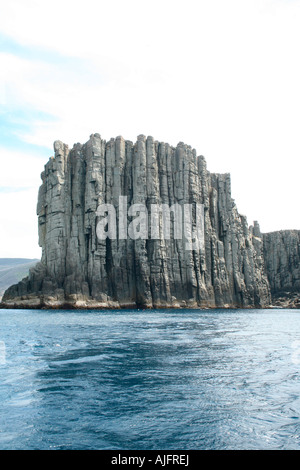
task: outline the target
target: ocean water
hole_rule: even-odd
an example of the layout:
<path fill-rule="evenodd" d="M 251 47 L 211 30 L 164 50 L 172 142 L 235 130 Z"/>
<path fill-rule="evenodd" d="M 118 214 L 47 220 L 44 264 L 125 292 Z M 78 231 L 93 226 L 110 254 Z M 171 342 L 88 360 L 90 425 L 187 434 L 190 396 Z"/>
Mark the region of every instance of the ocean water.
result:
<path fill-rule="evenodd" d="M 135 449 L 139 450 L 246 449 L 300 449 L 300 310 L 172 310 L 76 311 L 0 310 L 0 449 Z"/>

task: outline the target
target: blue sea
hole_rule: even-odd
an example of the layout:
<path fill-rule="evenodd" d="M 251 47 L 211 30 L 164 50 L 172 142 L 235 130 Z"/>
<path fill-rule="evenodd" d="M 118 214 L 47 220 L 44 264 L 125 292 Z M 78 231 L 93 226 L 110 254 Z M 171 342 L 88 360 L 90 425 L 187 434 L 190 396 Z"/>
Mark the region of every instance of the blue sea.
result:
<path fill-rule="evenodd" d="M 0 449 L 27 450 L 100 449 L 173 450 L 262 450 L 300 450 L 300 310 L 167 310 L 72 311 L 68 310 L 0 310 Z"/>

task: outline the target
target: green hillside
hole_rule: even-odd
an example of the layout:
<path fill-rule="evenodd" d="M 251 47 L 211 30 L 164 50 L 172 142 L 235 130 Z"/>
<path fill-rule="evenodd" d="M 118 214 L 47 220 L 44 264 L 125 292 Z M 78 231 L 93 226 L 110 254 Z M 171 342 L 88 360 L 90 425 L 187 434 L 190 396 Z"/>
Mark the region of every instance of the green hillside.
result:
<path fill-rule="evenodd" d="M 30 268 L 36 264 L 40 260 L 36 259 L 16 258 L 0 258 L 0 299 L 2 296 L 6 289 L 12 285 L 17 283 L 21 280 L 28 275 Z"/>

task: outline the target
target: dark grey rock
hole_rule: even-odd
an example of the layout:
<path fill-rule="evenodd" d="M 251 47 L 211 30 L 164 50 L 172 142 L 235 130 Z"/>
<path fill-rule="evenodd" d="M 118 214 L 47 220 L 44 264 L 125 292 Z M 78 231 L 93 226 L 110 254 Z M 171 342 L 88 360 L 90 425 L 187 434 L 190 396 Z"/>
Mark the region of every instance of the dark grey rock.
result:
<path fill-rule="evenodd" d="M 300 296 L 300 231 L 294 230 L 283 230 L 264 234 L 263 236 L 264 258 L 269 282 L 272 295 L 273 304 L 278 306 L 299 308 Z"/>

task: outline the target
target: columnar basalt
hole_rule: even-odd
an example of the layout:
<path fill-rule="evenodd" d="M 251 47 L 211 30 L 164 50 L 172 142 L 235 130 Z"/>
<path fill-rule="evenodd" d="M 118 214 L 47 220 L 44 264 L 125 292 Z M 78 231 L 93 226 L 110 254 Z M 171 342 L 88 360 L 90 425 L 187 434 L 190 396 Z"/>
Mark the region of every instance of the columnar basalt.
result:
<path fill-rule="evenodd" d="M 268 276 L 272 297 L 272 303 L 276 306 L 300 308 L 300 231 L 296 230 L 283 230 L 265 234 L 263 235 L 264 255 L 265 264 Z"/>
<path fill-rule="evenodd" d="M 39 308 L 45 307 L 98 308 L 140 307 L 145 308 L 174 307 L 235 308 L 268 307 L 271 303 L 271 293 L 264 260 L 268 240 L 261 235 L 257 222 L 253 227 L 248 227 L 246 218 L 239 213 L 232 197 L 230 175 L 209 173 L 204 156 L 198 156 L 195 150 L 181 142 L 175 147 L 143 135 L 139 135 L 135 144 L 120 137 L 106 141 L 98 134 L 93 134 L 85 145 L 75 144 L 71 150 L 59 140 L 54 143 L 54 155 L 45 166 L 39 192 L 37 209 L 39 232 L 39 243 L 42 248 L 42 258 L 40 263 L 30 271 L 28 278 L 7 290 L 3 298 L 2 306 L 10 307 Z M 204 208 L 204 246 L 196 250 L 186 250 L 183 240 L 176 237 L 152 239 L 150 235 L 147 239 L 117 236 L 115 240 L 108 237 L 102 240 L 97 237 L 97 207 L 101 204 L 113 204 L 117 209 L 120 201 L 119 196 L 127 196 L 127 210 L 134 204 L 143 204 L 150 210 L 151 204 L 165 204 L 170 207 L 175 204 L 202 204 Z M 156 229 L 162 234 L 163 228 L 161 221 Z"/>

